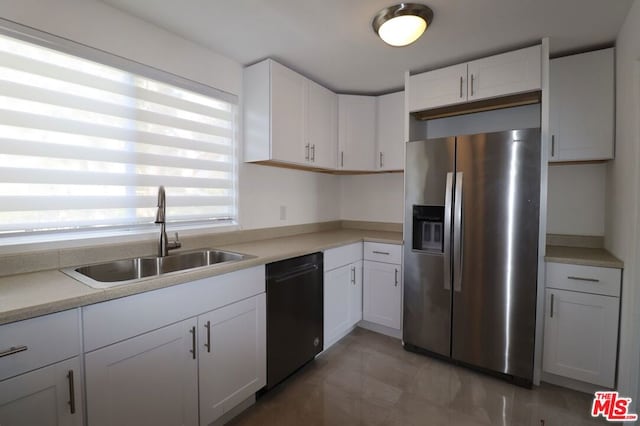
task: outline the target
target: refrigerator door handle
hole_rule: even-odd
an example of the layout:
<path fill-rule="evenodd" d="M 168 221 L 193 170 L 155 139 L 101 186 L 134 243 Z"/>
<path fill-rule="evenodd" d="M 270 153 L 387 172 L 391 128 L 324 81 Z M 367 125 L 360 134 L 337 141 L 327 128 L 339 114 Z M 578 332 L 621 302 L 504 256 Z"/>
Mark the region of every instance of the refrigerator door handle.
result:
<path fill-rule="evenodd" d="M 454 291 L 461 292 L 462 288 L 462 276 L 463 254 L 463 224 L 462 220 L 463 204 L 463 172 L 457 172 L 456 177 L 454 203 L 454 222 L 453 226 L 455 239 L 453 251 L 453 257 Z"/>
<path fill-rule="evenodd" d="M 449 172 L 446 176 L 445 203 L 444 212 L 444 230 L 443 234 L 444 242 L 444 251 L 443 255 L 444 269 L 444 289 L 450 291 L 451 289 L 451 255 L 450 251 L 451 241 L 451 223 L 452 209 L 453 173 Z"/>

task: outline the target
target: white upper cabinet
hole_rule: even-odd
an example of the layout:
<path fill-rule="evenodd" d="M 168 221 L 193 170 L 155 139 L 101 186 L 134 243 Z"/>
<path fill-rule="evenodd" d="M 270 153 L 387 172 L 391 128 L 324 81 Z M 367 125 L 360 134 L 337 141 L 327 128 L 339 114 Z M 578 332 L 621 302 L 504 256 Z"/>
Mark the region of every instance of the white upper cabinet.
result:
<path fill-rule="evenodd" d="M 375 160 L 376 126 L 376 97 L 370 96 L 344 95 L 338 95 L 339 126 L 338 141 L 338 169 L 359 171 L 368 171 L 375 170 Z"/>
<path fill-rule="evenodd" d="M 376 135 L 377 147 L 376 170 L 404 170 L 404 112 L 405 91 L 400 92 L 379 96 L 377 99 L 377 130 Z"/>
<path fill-rule="evenodd" d="M 468 100 L 472 101 L 497 97 L 505 95 L 522 93 L 541 89 L 541 45 L 518 50 L 473 61 L 468 63 Z"/>
<path fill-rule="evenodd" d="M 337 164 L 336 155 L 337 157 L 338 123 L 338 97 L 335 93 L 312 81 L 308 81 L 307 124 L 307 139 L 305 143 L 305 148 L 309 150 L 308 161 L 315 167 L 330 169 L 335 169 Z"/>
<path fill-rule="evenodd" d="M 610 48 L 581 54 L 557 58 L 550 61 L 550 130 L 551 134 L 550 161 L 576 161 L 605 160 L 614 158 L 614 49 Z"/>
<path fill-rule="evenodd" d="M 306 134 L 305 124 L 307 80 L 300 75 L 275 62 L 271 62 L 271 158 L 294 163 L 304 163 L 306 158 L 305 146 Z"/>
<path fill-rule="evenodd" d="M 272 60 L 268 59 L 244 69 L 244 161 L 251 162 L 271 161 L 315 168 L 336 169 L 337 135 L 337 95 L 297 73 Z"/>
<path fill-rule="evenodd" d="M 420 74 L 409 76 L 407 91 L 409 98 L 409 112 L 423 111 L 435 108 L 468 102 L 533 91 L 541 89 L 541 45 L 534 46 L 485 58 Z"/>
<path fill-rule="evenodd" d="M 413 112 L 430 109 L 437 107 L 462 103 L 467 101 L 467 64 L 465 63 L 411 76 L 409 80 L 409 84 L 406 91 L 409 98 L 409 112 Z"/>

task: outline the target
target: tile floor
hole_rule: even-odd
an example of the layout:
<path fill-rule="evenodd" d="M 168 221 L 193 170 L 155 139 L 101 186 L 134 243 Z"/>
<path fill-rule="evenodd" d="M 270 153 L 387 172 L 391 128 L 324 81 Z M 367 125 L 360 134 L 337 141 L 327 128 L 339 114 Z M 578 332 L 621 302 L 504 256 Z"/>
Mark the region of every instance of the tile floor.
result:
<path fill-rule="evenodd" d="M 233 426 L 250 425 L 306 426 L 327 425 L 492 425 L 561 426 L 602 424 L 607 422 L 592 419 L 589 415 L 591 396 L 550 385 L 544 385 L 533 390 L 524 389 L 485 375 L 424 356 L 406 352 L 398 340 L 358 328 L 278 387 L 266 394 L 251 407 L 231 422 Z"/>

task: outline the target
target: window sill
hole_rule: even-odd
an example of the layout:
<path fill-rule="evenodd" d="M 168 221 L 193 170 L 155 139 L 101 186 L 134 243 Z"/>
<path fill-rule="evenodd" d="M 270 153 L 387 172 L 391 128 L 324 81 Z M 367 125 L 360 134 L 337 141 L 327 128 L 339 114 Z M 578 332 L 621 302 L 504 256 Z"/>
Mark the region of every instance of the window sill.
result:
<path fill-rule="evenodd" d="M 8 256 L 35 252 L 50 251 L 65 249 L 77 249 L 105 245 L 141 243 L 157 240 L 160 230 L 159 226 L 140 229 L 89 231 L 23 236 L 0 237 L 0 256 Z M 235 231 L 241 229 L 237 223 L 215 225 L 167 225 L 167 232 L 171 239 L 177 231 L 181 237 L 200 236 L 204 234 L 215 234 Z"/>

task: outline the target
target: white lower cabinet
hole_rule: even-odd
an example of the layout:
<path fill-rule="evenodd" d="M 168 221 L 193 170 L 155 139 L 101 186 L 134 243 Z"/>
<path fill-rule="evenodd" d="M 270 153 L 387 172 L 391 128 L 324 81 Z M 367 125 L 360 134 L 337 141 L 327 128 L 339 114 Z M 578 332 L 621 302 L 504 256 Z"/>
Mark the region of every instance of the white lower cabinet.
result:
<path fill-rule="evenodd" d="M 544 372 L 574 380 L 610 388 L 615 388 L 616 363 L 618 344 L 618 324 L 619 320 L 621 271 L 617 269 L 554 263 L 548 262 L 546 269 L 546 276 L 543 363 Z"/>
<path fill-rule="evenodd" d="M 198 321 L 194 318 L 161 328 L 89 353 L 85 355 L 88 422 L 90 426 L 144 426 L 185 426 L 198 424 L 198 368 L 195 330 Z"/>
<path fill-rule="evenodd" d="M 80 361 L 77 357 L 7 379 L 0 382 L 0 426 L 79 426 L 83 424 L 82 417 L 82 381 L 80 373 Z"/>
<path fill-rule="evenodd" d="M 266 384 L 266 321 L 265 268 L 260 266 L 84 307 L 85 370 L 88 425 L 148 426 L 193 426 L 210 424 L 250 397 Z"/>
<path fill-rule="evenodd" d="M 364 265 L 363 310 L 363 319 L 367 321 L 395 329 L 400 329 L 401 323 L 401 300 L 402 294 L 401 275 L 402 273 L 400 265 L 365 260 Z"/>
<path fill-rule="evenodd" d="M 199 346 L 199 370 L 200 422 L 202 426 L 209 424 L 252 395 L 266 384 L 266 295 L 262 294 L 202 315 L 198 317 L 198 326 L 200 331 Z"/>
<path fill-rule="evenodd" d="M 323 346 L 325 350 L 349 332 L 362 318 L 362 243 L 356 243 L 328 250 L 324 251 L 324 326 L 323 330 L 324 338 Z"/>
<path fill-rule="evenodd" d="M 543 358 L 544 370 L 550 373 L 610 388 L 614 388 L 618 335 L 619 299 L 615 297 L 553 289 L 546 289 L 548 311 L 545 319 L 544 360 Z"/>
<path fill-rule="evenodd" d="M 353 276 L 349 286 L 349 299 L 350 303 L 349 316 L 349 325 L 353 326 L 363 319 L 363 261 L 359 261 L 351 265 Z"/>
<path fill-rule="evenodd" d="M 325 273 L 324 280 L 324 348 L 326 349 L 342 337 L 362 319 L 362 260 L 332 270 Z"/>
<path fill-rule="evenodd" d="M 83 399 L 80 354 L 80 320 L 79 309 L 70 310 L 7 324 L 0 326 L 0 426 L 79 426 L 83 424 Z"/>

